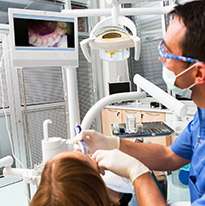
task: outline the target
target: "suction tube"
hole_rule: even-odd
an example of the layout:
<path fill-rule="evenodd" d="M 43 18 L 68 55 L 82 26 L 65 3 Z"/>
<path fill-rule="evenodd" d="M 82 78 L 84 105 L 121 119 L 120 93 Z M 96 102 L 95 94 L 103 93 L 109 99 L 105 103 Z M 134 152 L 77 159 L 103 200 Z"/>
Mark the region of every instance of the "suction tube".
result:
<path fill-rule="evenodd" d="M 118 102 L 119 101 L 132 100 L 136 100 L 145 98 L 146 96 L 145 92 L 122 92 L 124 93 L 119 93 L 110 95 L 105 97 L 101 99 L 92 106 L 86 114 L 81 124 L 81 126 L 82 130 L 86 129 L 90 129 L 91 124 L 94 119 L 98 114 L 101 110 L 102 109 L 106 106 L 112 103 Z"/>

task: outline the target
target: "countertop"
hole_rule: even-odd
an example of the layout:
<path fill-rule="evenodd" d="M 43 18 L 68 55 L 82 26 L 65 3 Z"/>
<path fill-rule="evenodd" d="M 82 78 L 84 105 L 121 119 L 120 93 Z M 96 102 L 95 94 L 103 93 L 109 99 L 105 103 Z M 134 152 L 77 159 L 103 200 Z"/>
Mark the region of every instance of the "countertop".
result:
<path fill-rule="evenodd" d="M 150 105 L 151 102 L 156 102 L 158 101 L 151 97 L 146 97 L 148 98 L 143 99 L 133 102 L 128 102 L 116 103 L 105 107 L 112 109 L 112 108 L 130 110 L 142 111 L 155 112 L 172 113 L 174 113 L 171 110 L 167 109 L 161 109 L 161 107 L 159 107 L 151 108 Z M 197 108 L 193 101 L 188 101 L 189 100 L 185 101 L 180 101 L 183 103 L 188 107 L 187 115 L 194 115 L 197 109 Z"/>

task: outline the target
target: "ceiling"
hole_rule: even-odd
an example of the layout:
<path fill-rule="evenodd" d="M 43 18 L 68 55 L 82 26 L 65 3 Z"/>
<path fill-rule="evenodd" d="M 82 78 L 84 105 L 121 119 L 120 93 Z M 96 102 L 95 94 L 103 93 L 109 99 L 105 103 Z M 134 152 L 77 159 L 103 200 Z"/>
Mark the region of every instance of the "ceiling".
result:
<path fill-rule="evenodd" d="M 5 1 L 0 0 L 0 24 L 8 24 L 8 8 L 14 8 L 29 9 L 38 10 L 55 11 L 60 11 L 63 9 L 64 1 L 62 0 L 3 0 Z"/>

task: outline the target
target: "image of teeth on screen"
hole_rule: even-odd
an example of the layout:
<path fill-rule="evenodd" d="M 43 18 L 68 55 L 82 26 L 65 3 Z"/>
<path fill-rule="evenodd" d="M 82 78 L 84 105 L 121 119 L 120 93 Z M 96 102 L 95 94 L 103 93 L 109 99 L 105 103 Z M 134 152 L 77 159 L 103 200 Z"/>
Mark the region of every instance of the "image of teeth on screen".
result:
<path fill-rule="evenodd" d="M 24 19 L 15 19 L 14 22 L 16 32 L 15 37 L 16 46 L 23 46 L 47 48 L 67 48 L 75 46 L 70 44 L 73 42 L 73 22 L 54 21 L 46 20 Z M 24 36 L 24 38 L 21 37 Z"/>
<path fill-rule="evenodd" d="M 41 47 L 58 47 L 67 48 L 67 34 L 66 36 L 67 28 L 67 24 L 64 22 L 60 22 L 42 21 L 38 21 L 32 20 L 34 21 L 30 21 L 29 28 L 28 27 L 29 40 L 29 44 L 30 46 Z"/>

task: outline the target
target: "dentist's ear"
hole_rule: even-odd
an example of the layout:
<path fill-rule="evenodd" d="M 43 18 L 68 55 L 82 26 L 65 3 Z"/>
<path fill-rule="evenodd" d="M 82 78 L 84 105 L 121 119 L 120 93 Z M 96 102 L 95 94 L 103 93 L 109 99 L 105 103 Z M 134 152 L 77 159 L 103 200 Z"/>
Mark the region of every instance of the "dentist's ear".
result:
<path fill-rule="evenodd" d="M 195 77 L 195 83 L 199 85 L 200 84 L 204 84 L 205 82 L 205 63 L 199 62 L 198 62 L 195 67 L 197 68 L 197 73 Z"/>

